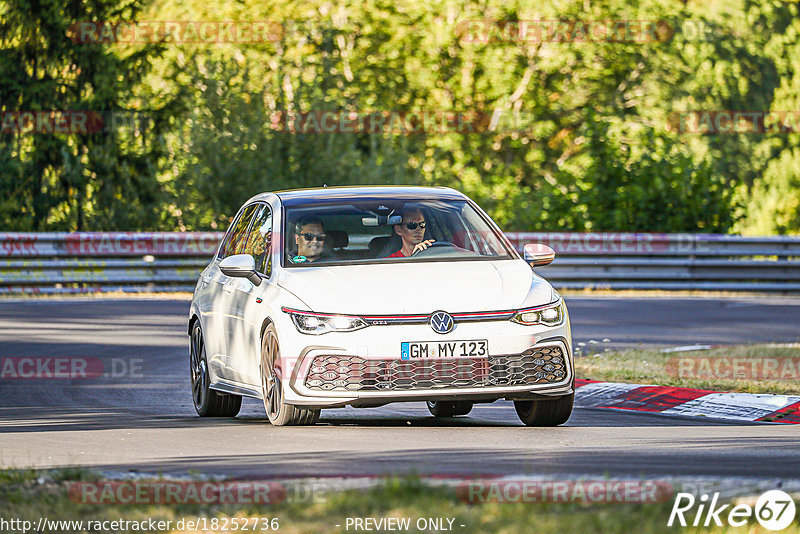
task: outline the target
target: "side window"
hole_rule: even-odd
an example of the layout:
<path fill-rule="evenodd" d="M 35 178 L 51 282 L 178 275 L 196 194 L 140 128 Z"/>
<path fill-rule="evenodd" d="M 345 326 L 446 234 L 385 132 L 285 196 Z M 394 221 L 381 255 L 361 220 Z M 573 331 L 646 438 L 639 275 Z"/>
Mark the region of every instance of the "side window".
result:
<path fill-rule="evenodd" d="M 247 230 L 255 212 L 261 205 L 253 204 L 246 207 L 238 218 L 229 232 L 229 236 L 226 237 L 226 242 L 221 250 L 220 257 L 224 258 L 237 253 L 242 253 L 247 235 Z"/>
<path fill-rule="evenodd" d="M 263 204 L 256 215 L 247 242 L 244 253 L 250 254 L 254 257 L 257 271 L 270 277 L 272 269 L 272 256 L 271 252 L 272 238 L 272 213 L 269 205 Z"/>
<path fill-rule="evenodd" d="M 230 243 L 234 228 L 236 227 L 240 213 L 239 212 L 231 223 L 225 234 L 217 255 L 217 259 L 221 259 L 225 257 L 225 253 Z"/>

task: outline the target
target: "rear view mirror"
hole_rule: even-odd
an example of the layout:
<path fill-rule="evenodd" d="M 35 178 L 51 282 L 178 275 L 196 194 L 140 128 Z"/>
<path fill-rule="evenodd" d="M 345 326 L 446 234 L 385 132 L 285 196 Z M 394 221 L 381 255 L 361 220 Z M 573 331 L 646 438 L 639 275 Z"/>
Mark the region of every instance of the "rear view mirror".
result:
<path fill-rule="evenodd" d="M 366 227 L 372 227 L 402 224 L 402 215 L 374 215 L 376 216 L 362 217 L 362 225 Z"/>
<path fill-rule="evenodd" d="M 255 261 L 252 255 L 246 254 L 236 254 L 223 259 L 220 263 L 220 269 L 226 276 L 246 278 L 256 286 L 260 285 L 262 279 L 255 269 Z"/>
<path fill-rule="evenodd" d="M 524 259 L 533 267 L 541 266 L 550 264 L 555 259 L 555 251 L 547 245 L 535 243 L 524 244 L 523 251 Z"/>

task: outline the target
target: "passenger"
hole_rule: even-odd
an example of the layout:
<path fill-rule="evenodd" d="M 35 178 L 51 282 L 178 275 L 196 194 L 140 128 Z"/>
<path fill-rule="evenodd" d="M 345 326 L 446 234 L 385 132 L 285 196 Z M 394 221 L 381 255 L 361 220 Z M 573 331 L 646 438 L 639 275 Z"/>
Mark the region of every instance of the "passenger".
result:
<path fill-rule="evenodd" d="M 322 221 L 315 217 L 307 217 L 299 221 L 295 226 L 295 242 L 297 245 L 297 250 L 292 259 L 293 263 L 315 262 L 321 259 L 325 260 L 327 255 L 324 250 L 324 243 L 327 236 L 324 232 Z"/>
<path fill-rule="evenodd" d="M 423 240 L 426 226 L 425 218 L 420 209 L 412 209 L 403 213 L 402 223 L 394 226 L 394 231 L 402 238 L 402 245 L 401 249 L 394 253 L 387 257 L 408 257 L 419 251 L 427 249 L 435 240 L 431 239 Z"/>

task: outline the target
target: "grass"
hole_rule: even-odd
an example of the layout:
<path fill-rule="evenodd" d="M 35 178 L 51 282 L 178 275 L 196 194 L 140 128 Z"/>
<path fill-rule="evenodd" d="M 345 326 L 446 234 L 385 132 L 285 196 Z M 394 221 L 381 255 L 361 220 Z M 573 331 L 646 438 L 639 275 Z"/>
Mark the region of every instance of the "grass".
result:
<path fill-rule="evenodd" d="M 616 382 L 664 385 L 730 392 L 800 395 L 800 346 L 746 345 L 714 348 L 709 350 L 672 353 L 662 353 L 656 350 L 629 350 L 618 352 L 606 352 L 575 358 L 576 378 Z M 738 362 L 738 367 L 745 375 L 734 373 L 734 362 Z M 755 363 L 756 374 L 752 372 Z"/>
<path fill-rule="evenodd" d="M 73 502 L 67 495 L 67 482 L 47 474 L 32 478 L 29 472 L 2 471 L 0 475 L 0 517 L 25 519 L 35 522 L 40 518 L 93 521 L 124 519 L 131 520 L 161 519 L 176 522 L 181 519 L 208 518 L 278 518 L 280 533 L 316 533 L 353 532 L 354 528 L 346 529 L 346 518 L 383 517 L 410 518 L 412 527 L 408 532 L 420 532 L 415 525 L 419 518 L 453 518 L 453 532 L 473 533 L 510 533 L 529 532 L 561 534 L 565 532 L 598 533 L 642 533 L 675 532 L 676 527 L 666 527 L 673 502 L 640 504 L 530 503 L 512 503 L 469 504 L 459 500 L 453 488 L 430 486 L 413 477 L 384 479 L 378 486 L 365 490 L 350 490 L 327 494 L 322 498 L 268 505 L 183 505 L 131 504 L 93 505 Z M 752 521 L 748 527 L 736 531 L 767 532 Z M 788 534 L 800 534 L 800 526 L 796 523 L 782 532 Z M 80 480 L 92 479 L 94 475 L 75 471 Z M 702 528 L 688 528 L 680 531 L 707 532 Z M 121 530 L 106 529 L 102 532 L 125 532 Z M 723 533 L 735 529 L 716 529 Z M 183 529 L 170 532 L 194 532 Z"/>
<path fill-rule="evenodd" d="M 9 469 L 7 470 L 0 470 L 0 486 L 4 487 L 22 484 L 28 482 L 34 481 L 40 476 L 34 469 Z"/>

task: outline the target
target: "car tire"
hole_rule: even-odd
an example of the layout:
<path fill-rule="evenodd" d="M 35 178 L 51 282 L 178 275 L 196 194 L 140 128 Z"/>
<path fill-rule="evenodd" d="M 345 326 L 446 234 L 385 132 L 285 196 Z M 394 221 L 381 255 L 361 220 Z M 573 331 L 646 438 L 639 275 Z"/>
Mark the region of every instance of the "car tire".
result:
<path fill-rule="evenodd" d="M 285 403 L 283 392 L 284 386 L 277 333 L 274 324 L 269 324 L 266 329 L 262 338 L 261 358 L 262 396 L 267 416 L 271 424 L 275 426 L 288 426 L 313 425 L 319 420 L 320 410 L 316 410 L 301 408 Z"/>
<path fill-rule="evenodd" d="M 571 415 L 574 401 L 574 392 L 570 394 L 550 400 L 518 401 L 514 401 L 515 408 L 519 418 L 526 426 L 543 427 L 557 426 L 566 422 Z"/>
<path fill-rule="evenodd" d="M 473 403 L 469 401 L 426 401 L 427 407 L 433 416 L 439 418 L 451 417 L 463 415 L 467 415 L 471 410 L 473 406 Z"/>
<path fill-rule="evenodd" d="M 193 404 L 197 413 L 202 417 L 235 417 L 241 409 L 242 397 L 238 395 L 220 393 L 210 388 L 209 372 L 203 332 L 198 320 L 193 324 L 189 350 L 190 362 L 190 377 L 192 390 Z"/>

